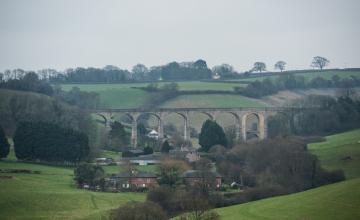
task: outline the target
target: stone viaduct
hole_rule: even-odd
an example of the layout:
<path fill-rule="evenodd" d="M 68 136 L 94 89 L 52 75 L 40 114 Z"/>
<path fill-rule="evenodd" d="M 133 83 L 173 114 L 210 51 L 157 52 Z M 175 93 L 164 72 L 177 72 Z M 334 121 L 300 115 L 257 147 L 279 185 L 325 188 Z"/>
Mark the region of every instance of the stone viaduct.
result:
<path fill-rule="evenodd" d="M 158 121 L 158 128 L 159 138 L 164 138 L 164 117 L 170 114 L 178 114 L 184 119 L 184 139 L 190 139 L 190 126 L 189 115 L 196 113 L 201 113 L 207 115 L 209 119 L 216 120 L 218 115 L 221 113 L 227 113 L 233 116 L 236 128 L 236 138 L 245 141 L 247 140 L 247 119 L 249 115 L 256 115 L 258 122 L 258 126 L 256 131 L 253 131 L 256 136 L 261 140 L 267 138 L 267 120 L 269 116 L 281 113 L 292 119 L 294 112 L 302 110 L 298 108 L 270 107 L 264 108 L 162 108 L 150 110 L 140 109 L 101 109 L 91 110 L 90 112 L 101 116 L 104 120 L 107 127 L 109 127 L 112 120 L 113 114 L 118 113 L 126 114 L 132 120 L 132 127 L 131 140 L 133 148 L 137 146 L 137 123 L 140 116 L 147 114 L 156 117 Z"/>

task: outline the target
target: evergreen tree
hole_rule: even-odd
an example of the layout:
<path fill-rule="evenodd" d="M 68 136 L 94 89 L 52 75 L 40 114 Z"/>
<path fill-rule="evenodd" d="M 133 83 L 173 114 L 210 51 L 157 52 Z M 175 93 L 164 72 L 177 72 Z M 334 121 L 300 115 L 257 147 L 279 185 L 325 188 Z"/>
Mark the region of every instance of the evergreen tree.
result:
<path fill-rule="evenodd" d="M 201 132 L 199 136 L 199 144 L 201 145 L 201 149 L 199 150 L 203 151 L 208 152 L 211 147 L 215 145 L 221 145 L 227 147 L 227 141 L 226 136 L 222 127 L 212 120 L 208 120 L 206 121 L 205 121 L 201 129 Z"/>
<path fill-rule="evenodd" d="M 144 149 L 144 155 L 154 154 L 153 153 L 153 148 L 149 147 L 151 146 L 146 146 Z"/>
<path fill-rule="evenodd" d="M 14 136 L 14 144 L 16 157 L 21 160 L 39 160 L 49 162 L 65 162 L 78 163 L 88 157 L 90 151 L 88 137 L 83 133 L 67 128 L 63 128 L 55 124 L 40 122 L 21 122 L 18 126 Z"/>
<path fill-rule="evenodd" d="M 122 123 L 115 121 L 115 122 L 111 124 L 111 129 L 109 133 L 110 139 L 110 145 L 111 149 L 115 150 L 119 150 L 118 151 L 122 149 L 122 147 L 126 147 L 130 142 L 128 133 L 126 132 L 124 127 L 122 124 Z"/>
<path fill-rule="evenodd" d="M 5 135 L 5 133 L 1 126 L 0 127 L 0 159 L 2 158 L 6 158 L 9 153 L 9 150 L 10 146 L 7 139 Z"/>
<path fill-rule="evenodd" d="M 165 140 L 161 148 L 161 152 L 164 153 L 169 153 L 169 152 L 171 149 L 172 148 L 167 140 Z"/>

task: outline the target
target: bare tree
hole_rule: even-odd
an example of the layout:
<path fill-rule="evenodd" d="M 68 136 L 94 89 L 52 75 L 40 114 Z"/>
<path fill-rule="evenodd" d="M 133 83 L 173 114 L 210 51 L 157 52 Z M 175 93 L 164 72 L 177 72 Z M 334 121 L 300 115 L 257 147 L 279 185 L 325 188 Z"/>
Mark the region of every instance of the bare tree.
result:
<path fill-rule="evenodd" d="M 278 61 L 274 66 L 274 68 L 281 71 L 282 73 L 284 69 L 285 71 L 286 62 L 282 61 Z"/>
<path fill-rule="evenodd" d="M 331 62 L 327 59 L 323 57 L 317 56 L 315 58 L 314 56 L 312 63 L 311 62 L 311 67 L 318 68 L 321 70 Z"/>

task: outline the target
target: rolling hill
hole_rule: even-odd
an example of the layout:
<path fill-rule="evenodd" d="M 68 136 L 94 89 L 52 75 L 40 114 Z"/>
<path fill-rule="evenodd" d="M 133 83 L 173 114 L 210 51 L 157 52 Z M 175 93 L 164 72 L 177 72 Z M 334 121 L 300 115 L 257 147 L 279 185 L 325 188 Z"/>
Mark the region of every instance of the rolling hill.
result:
<path fill-rule="evenodd" d="M 341 220 L 355 220 L 360 219 L 360 178 L 345 181 L 294 194 L 266 199 L 239 205 L 216 209 L 222 220 L 239 220 L 243 219 L 250 220 L 328 220 L 334 219 Z"/>
<path fill-rule="evenodd" d="M 320 160 L 323 167 L 329 170 L 342 169 L 344 172 L 347 178 L 355 178 L 360 177 L 360 129 L 353 131 L 327 136 L 325 142 L 313 143 L 308 146 L 309 150 L 314 154 L 318 156 Z"/>

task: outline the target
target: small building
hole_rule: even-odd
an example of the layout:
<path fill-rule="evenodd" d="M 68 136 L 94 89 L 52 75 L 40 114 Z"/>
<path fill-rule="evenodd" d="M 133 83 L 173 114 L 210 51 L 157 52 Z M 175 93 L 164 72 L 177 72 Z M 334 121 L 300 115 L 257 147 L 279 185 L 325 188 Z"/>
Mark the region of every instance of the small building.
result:
<path fill-rule="evenodd" d="M 158 156 L 152 155 L 141 155 L 141 156 L 133 158 L 127 158 L 122 160 L 124 164 L 125 163 L 130 163 L 130 164 L 143 166 L 144 165 L 150 165 L 159 164 L 160 162 L 160 160 Z"/>
<path fill-rule="evenodd" d="M 150 138 L 157 139 L 159 138 L 159 135 L 157 131 L 153 130 L 151 131 L 146 135 Z"/>
<path fill-rule="evenodd" d="M 219 173 L 212 171 L 188 170 L 190 171 L 186 171 L 183 175 L 183 177 L 185 185 L 193 186 L 197 184 L 205 184 L 209 187 L 218 189 L 221 187 L 222 183 L 222 177 Z"/>
<path fill-rule="evenodd" d="M 158 185 L 157 181 L 157 177 L 154 173 L 139 171 L 133 171 L 131 172 L 125 172 L 112 175 L 108 181 L 107 186 L 109 188 L 113 191 L 133 190 L 135 191 L 140 189 L 144 189 L 156 187 Z"/>
<path fill-rule="evenodd" d="M 221 78 L 221 77 L 218 73 L 214 73 L 216 74 L 211 77 L 215 80 L 217 80 Z"/>
<path fill-rule="evenodd" d="M 95 161 L 97 165 L 109 165 L 113 163 L 113 159 L 111 158 L 96 158 Z"/>

